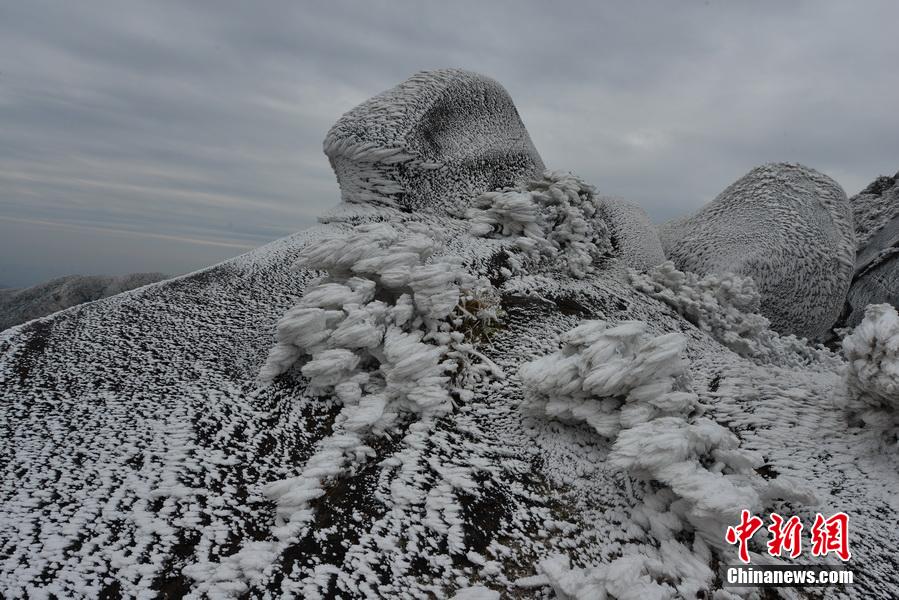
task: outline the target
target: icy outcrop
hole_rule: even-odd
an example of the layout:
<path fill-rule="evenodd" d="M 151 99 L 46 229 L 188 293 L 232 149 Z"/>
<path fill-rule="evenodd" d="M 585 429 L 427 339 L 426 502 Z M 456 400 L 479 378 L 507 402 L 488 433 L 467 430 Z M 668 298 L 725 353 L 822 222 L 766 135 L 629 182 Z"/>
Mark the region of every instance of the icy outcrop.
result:
<path fill-rule="evenodd" d="M 655 227 L 644 210 L 637 205 L 618 198 L 610 197 L 600 197 L 600 214 L 609 228 L 615 255 L 628 266 L 639 271 L 644 271 L 665 262 L 665 255 Z"/>
<path fill-rule="evenodd" d="M 848 390 L 847 407 L 853 418 L 869 427 L 884 431 L 895 442 L 899 436 L 899 315 L 893 306 L 886 304 L 868 305 L 863 321 L 841 343 L 848 363 L 846 382 Z"/>
<path fill-rule="evenodd" d="M 850 198 L 850 205 L 852 209 L 858 250 L 860 256 L 871 241 L 885 226 L 899 217 L 899 172 L 892 177 L 886 176 L 879 177 L 858 194 Z"/>
<path fill-rule="evenodd" d="M 850 199 L 854 219 L 858 246 L 853 280 L 849 291 L 841 325 L 855 327 L 863 318 L 866 306 L 870 304 L 886 303 L 899 307 L 899 173 L 892 177 L 880 177 L 860 193 Z"/>
<path fill-rule="evenodd" d="M 659 227 L 659 233 L 666 255 L 679 269 L 703 275 L 730 273 L 753 278 L 761 296 L 760 313 L 770 320 L 773 328 L 780 332 L 816 340 L 825 336 L 840 314 L 852 276 L 855 254 L 855 242 L 851 210 L 842 188 L 828 177 L 799 164 L 775 163 L 755 168 L 728 188 L 692 217 L 667 222 Z"/>
<path fill-rule="evenodd" d="M 58 278 L 25 289 L 0 289 L 0 330 L 80 304 L 104 298 L 165 279 L 165 275 L 161 273 L 135 273 L 121 276 L 91 276 L 75 275 Z"/>
<path fill-rule="evenodd" d="M 770 321 L 759 313 L 761 298 L 751 277 L 743 277 L 729 273 L 700 276 L 694 273 L 679 271 L 669 260 L 645 273 L 630 272 L 630 280 L 636 289 L 671 306 L 692 323 L 738 354 L 762 363 L 799 366 L 818 364 L 832 368 L 840 362 L 838 357 L 822 347 L 813 348 L 793 335 L 781 335 L 770 329 Z"/>
<path fill-rule="evenodd" d="M 343 201 L 396 208 L 405 211 L 456 209 L 483 192 L 505 187 L 540 174 L 545 167 L 507 91 L 493 79 L 461 69 L 441 69 L 420 72 L 397 86 L 366 101 L 341 117 L 329 131 L 324 141 L 324 150 L 337 176 Z"/>
<path fill-rule="evenodd" d="M 594 187 L 570 173 L 546 171 L 541 179 L 529 181 L 525 185 L 500 191 L 488 192 L 480 196 L 466 213 L 466 217 L 471 223 L 471 235 L 485 237 L 514 238 L 516 251 L 508 260 L 514 272 L 521 273 L 526 269 L 537 270 L 544 263 L 564 269 L 574 277 L 583 278 L 594 272 L 596 262 L 611 250 L 608 228 L 599 213 L 599 204 Z"/>

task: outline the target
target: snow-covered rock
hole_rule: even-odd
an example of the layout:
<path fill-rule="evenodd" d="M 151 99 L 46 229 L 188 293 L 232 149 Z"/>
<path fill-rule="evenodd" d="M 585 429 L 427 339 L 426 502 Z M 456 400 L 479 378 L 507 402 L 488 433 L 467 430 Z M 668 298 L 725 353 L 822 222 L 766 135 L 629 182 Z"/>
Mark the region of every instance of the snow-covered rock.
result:
<path fill-rule="evenodd" d="M 324 141 L 324 150 L 336 174 L 344 202 L 393 207 L 403 211 L 439 210 L 467 204 L 480 193 L 504 187 L 540 174 L 545 167 L 509 95 L 499 83 L 483 75 L 458 69 L 441 69 L 420 72 L 398 85 L 364 102 L 341 117 L 329 131 Z"/>
<path fill-rule="evenodd" d="M 798 164 L 772 163 L 754 169 L 729 187 L 714 200 L 692 216 L 673 220 L 660 226 L 659 233 L 666 255 L 679 269 L 703 275 L 729 273 L 753 278 L 761 296 L 760 311 L 777 331 L 811 339 L 824 338 L 840 315 L 853 273 L 856 247 L 851 210 L 842 187 L 823 174 Z"/>
<path fill-rule="evenodd" d="M 610 231 L 611 243 L 618 257 L 636 270 L 644 271 L 665 262 L 665 255 L 655 227 L 644 210 L 637 205 L 622 199 L 613 197 L 600 197 L 600 213 Z"/>
<path fill-rule="evenodd" d="M 798 364 L 742 356 L 684 315 L 695 298 L 698 316 L 723 311 L 716 324 L 740 323 L 744 293 L 732 280 L 685 282 L 671 298 L 639 290 L 630 282 L 636 266 L 612 245 L 583 278 L 572 272 L 563 252 L 515 270 L 520 235 L 476 235 L 456 204 L 406 212 L 379 200 L 390 192 L 381 188 L 374 199 L 348 202 L 324 223 L 208 269 L 55 314 L 0 333 L 0 584 L 3 597 L 367 598 L 520 597 L 630 597 L 730 597 L 722 588 L 722 540 L 710 533 L 738 503 L 727 484 L 747 492 L 744 501 L 804 518 L 845 510 L 851 518 L 853 586 L 822 590 L 823 597 L 891 599 L 899 596 L 894 555 L 899 531 L 883 525 L 899 519 L 899 455 L 884 450 L 880 433 L 847 424 L 846 411 L 833 406 L 848 401 L 843 366 L 816 352 Z M 565 349 L 574 350 L 570 368 L 591 367 L 566 382 L 590 387 L 563 391 L 571 407 L 552 415 L 550 380 L 538 394 L 518 376 L 523 365 L 543 360 L 564 362 Z M 615 406 L 608 438 L 579 416 L 596 399 Z M 422 136 L 432 127 L 464 131 L 465 113 L 416 125 Z M 473 163 L 448 167 L 447 190 L 476 170 Z M 391 101 L 381 98 L 371 121 L 390 125 Z M 474 176 L 469 206 L 491 185 Z M 798 478 L 808 490 L 802 499 L 785 499 Z M 423 104 L 403 93 L 393 113 Z M 503 178 L 497 193 L 521 186 Z"/>
<path fill-rule="evenodd" d="M 858 246 L 853 279 L 848 295 L 841 325 L 855 327 L 862 319 L 869 304 L 887 303 L 899 307 L 899 173 L 892 177 L 880 177 L 851 200 Z"/>

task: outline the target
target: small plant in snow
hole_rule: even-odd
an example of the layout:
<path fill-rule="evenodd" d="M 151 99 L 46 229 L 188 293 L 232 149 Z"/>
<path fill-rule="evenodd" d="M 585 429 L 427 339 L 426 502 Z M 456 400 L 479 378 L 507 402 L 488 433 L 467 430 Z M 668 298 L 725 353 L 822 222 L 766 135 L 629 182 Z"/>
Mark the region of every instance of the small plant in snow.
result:
<path fill-rule="evenodd" d="M 687 362 L 681 357 L 687 341 L 682 334 L 649 335 L 645 323 L 630 320 L 612 328 L 605 321 L 588 321 L 562 335 L 562 350 L 526 364 L 520 370 L 528 409 L 562 421 L 587 423 L 604 437 L 614 440 L 609 460 L 615 466 L 644 482 L 643 505 L 635 509 L 634 517 L 661 545 L 672 542 L 676 533 L 685 530 L 697 533 L 696 552 L 708 553 L 707 546 L 722 546 L 724 528 L 746 507 L 758 508 L 776 497 L 810 501 L 810 497 L 780 480 L 766 481 L 753 470 L 762 463 L 760 458 L 740 450 L 738 438 L 730 431 L 707 418 L 697 396 L 685 389 Z M 628 557 L 627 568 L 651 574 L 664 572 L 648 562 L 632 563 L 636 558 Z M 681 573 L 682 585 L 695 587 L 703 584 L 692 567 Z M 605 573 L 612 565 L 595 567 L 603 572 L 589 578 L 606 581 Z M 712 572 L 707 569 L 701 571 L 705 579 Z"/>
<path fill-rule="evenodd" d="M 476 200 L 465 216 L 472 221 L 471 233 L 476 236 L 505 237 L 516 236 L 515 244 L 520 252 L 509 260 L 515 271 L 549 261 L 559 261 L 574 277 L 583 278 L 594 271 L 594 263 L 611 249 L 609 230 L 599 214 L 599 202 L 595 194 L 595 188 L 574 175 L 558 171 L 545 171 L 542 179 L 530 182 L 522 187 L 485 193 Z"/>
<path fill-rule="evenodd" d="M 685 365 L 680 353 L 683 347 L 683 337 L 674 333 L 653 338 L 645 334 L 646 324 L 632 320 L 610 328 L 605 321 L 595 320 L 586 322 L 561 335 L 562 349 L 543 358 L 524 364 L 519 371 L 526 388 L 527 407 L 546 416 L 568 422 L 586 422 L 605 438 L 614 439 L 622 430 L 661 416 L 688 414 L 699 406 L 695 394 L 677 390 L 677 379 L 684 373 Z"/>
<path fill-rule="evenodd" d="M 552 587 L 559 600 L 589 600 L 613 598 L 617 600 L 663 600 L 677 597 L 686 598 L 706 597 L 700 595 L 714 575 L 708 564 L 711 557 L 709 549 L 698 538 L 693 545 L 693 550 L 671 538 L 660 543 L 658 548 L 641 548 L 639 553 L 627 554 L 616 559 L 607 564 L 583 568 L 572 567 L 569 556 L 563 555 L 554 555 L 540 562 L 537 568 L 547 585 Z"/>
<path fill-rule="evenodd" d="M 247 590 L 247 582 L 261 577 L 264 569 L 298 535 L 314 515 L 311 501 L 325 494 L 325 485 L 375 454 L 365 438 L 394 431 L 402 415 L 416 415 L 420 420 L 410 425 L 405 444 L 423 445 L 432 420 L 451 412 L 454 398 L 469 399 L 472 393 L 464 388 L 489 375 L 503 377 L 500 369 L 474 348 L 496 322 L 498 301 L 488 281 L 471 276 L 457 259 L 447 257 L 428 263 L 436 245 L 424 226 L 409 224 L 407 235 L 384 223 L 355 226 L 351 234 L 304 247 L 297 266 L 326 272 L 325 276 L 309 286 L 300 302 L 286 313 L 277 325 L 277 344 L 272 348 L 258 378 L 266 384 L 298 363 L 312 393 L 336 398 L 342 405 L 329 436 L 323 439 L 297 476 L 269 484 L 264 493 L 277 503 L 275 542 L 255 542 L 216 563 L 206 561 L 186 566 L 185 573 L 197 580 L 200 591 L 217 596 L 237 595 Z M 401 476 L 406 472 L 416 475 L 419 465 L 401 453 L 388 461 L 400 468 L 393 500 L 414 487 Z M 451 511 L 450 502 L 436 497 L 429 499 L 432 510 Z M 458 526 L 445 531 L 452 543 L 459 535 Z M 465 481 L 465 476 L 456 476 L 454 482 Z"/>
<path fill-rule="evenodd" d="M 822 347 L 813 348 L 793 335 L 781 335 L 770 329 L 770 320 L 758 313 L 761 297 L 752 278 L 732 274 L 700 276 L 694 273 L 679 271 L 670 260 L 644 273 L 630 272 L 630 281 L 636 289 L 671 306 L 692 323 L 741 356 L 753 359 L 759 362 L 793 366 L 806 366 L 816 363 L 834 366 L 840 362 L 838 357 Z"/>
<path fill-rule="evenodd" d="M 846 377 L 848 409 L 854 419 L 870 427 L 884 431 L 895 442 L 899 433 L 899 317 L 895 308 L 888 304 L 868 305 L 863 321 L 842 341 L 843 352 L 848 362 Z"/>
<path fill-rule="evenodd" d="M 403 413 L 429 420 L 451 412 L 454 393 L 464 400 L 470 393 L 463 389 L 488 374 L 502 375 L 498 368 L 474 348 L 478 332 L 486 331 L 497 318 L 498 302 L 488 281 L 471 276 L 456 258 L 442 258 L 439 262 L 427 263 L 435 248 L 435 242 L 420 230 L 404 236 L 388 224 L 358 225 L 350 236 L 330 239 L 303 249 L 297 266 L 327 272 L 326 276 L 310 287 L 298 305 L 286 313 L 277 326 L 277 342 L 260 373 L 260 379 L 266 383 L 304 359 L 300 371 L 309 381 L 308 389 L 314 393 L 333 396 L 344 406 L 335 421 L 334 434 L 325 440 L 299 476 L 270 485 L 266 493 L 277 501 L 280 524 L 287 526 L 295 515 L 303 522 L 308 501 L 323 494 L 323 482 L 340 474 L 349 465 L 363 460 L 373 452 L 363 442 L 365 434 L 382 434 L 392 428 Z"/>

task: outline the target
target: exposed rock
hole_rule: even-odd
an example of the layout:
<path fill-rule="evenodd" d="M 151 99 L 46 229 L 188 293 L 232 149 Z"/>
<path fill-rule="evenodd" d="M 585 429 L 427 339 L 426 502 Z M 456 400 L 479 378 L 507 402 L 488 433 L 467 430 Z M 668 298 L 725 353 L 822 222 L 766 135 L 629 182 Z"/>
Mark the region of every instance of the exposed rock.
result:
<path fill-rule="evenodd" d="M 839 316 L 851 281 L 855 254 L 855 238 L 850 207 L 841 186 L 823 174 L 798 164 L 774 163 L 755 168 L 728 188 L 693 216 L 666 222 L 658 230 L 667 257 L 680 269 L 702 275 L 731 273 L 753 278 L 761 295 L 760 313 L 769 319 L 774 330 L 812 339 L 824 338 Z"/>
<path fill-rule="evenodd" d="M 494 79 L 456 68 L 419 72 L 397 86 L 368 100 L 341 117 L 328 133 L 323 147 L 337 176 L 343 201 L 393 207 L 405 211 L 435 211 L 462 208 L 481 193 L 506 187 L 525 179 L 538 177 L 545 168 L 507 91 Z"/>
<path fill-rule="evenodd" d="M 854 217 L 858 245 L 853 280 L 848 295 L 841 325 L 853 327 L 860 323 L 869 304 L 887 303 L 899 308 L 899 173 L 892 177 L 880 177 L 860 193 L 850 199 Z"/>
<path fill-rule="evenodd" d="M 89 276 L 75 275 L 58 278 L 27 288 L 19 289 L 0 289 L 0 330 L 79 304 L 100 299 L 165 279 L 165 275 L 161 273 L 136 273 L 122 276 Z"/>

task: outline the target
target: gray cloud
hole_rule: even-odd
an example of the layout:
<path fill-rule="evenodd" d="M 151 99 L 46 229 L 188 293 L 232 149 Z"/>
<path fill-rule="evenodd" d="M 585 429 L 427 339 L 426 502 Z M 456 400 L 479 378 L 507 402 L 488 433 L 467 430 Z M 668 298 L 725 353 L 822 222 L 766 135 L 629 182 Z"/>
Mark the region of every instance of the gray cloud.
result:
<path fill-rule="evenodd" d="M 695 209 L 758 163 L 774 160 L 800 161 L 833 176 L 852 194 L 878 175 L 899 170 L 899 84 L 892 75 L 899 61 L 895 30 L 899 8 L 894 2 L 643 2 L 621 3 L 475 2 L 433 3 L 411 2 L 85 2 L 72 3 L 10 2 L 0 7 L 0 213 L 7 235 L 0 236 L 0 281 L 16 286 L 72 271 L 117 273 L 138 270 L 187 271 L 313 224 L 315 216 L 338 199 L 336 184 L 319 145 L 329 126 L 347 109 L 421 69 L 458 65 L 493 76 L 508 88 L 548 166 L 577 171 L 604 191 L 640 202 L 657 221 Z"/>

